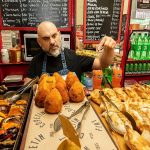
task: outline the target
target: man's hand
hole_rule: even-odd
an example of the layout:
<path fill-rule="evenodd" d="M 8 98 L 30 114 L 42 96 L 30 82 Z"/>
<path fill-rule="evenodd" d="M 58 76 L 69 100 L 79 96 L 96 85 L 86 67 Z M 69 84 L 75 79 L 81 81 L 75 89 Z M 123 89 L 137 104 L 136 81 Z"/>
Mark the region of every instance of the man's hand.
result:
<path fill-rule="evenodd" d="M 0 88 L 0 93 L 3 93 L 9 89 L 4 85 L 1 85 Z"/>
<path fill-rule="evenodd" d="M 115 41 L 110 37 L 107 36 L 103 37 L 98 46 L 97 51 L 99 51 L 99 52 L 104 49 L 104 51 L 108 51 L 108 52 L 113 50 L 114 49 L 116 45 L 116 41 Z"/>
<path fill-rule="evenodd" d="M 100 58 L 99 60 L 101 68 L 102 69 L 107 67 L 112 63 L 114 55 L 114 49 L 116 45 L 116 43 L 111 37 L 105 36 L 100 42 L 97 48 L 97 51 L 102 53 Z"/>

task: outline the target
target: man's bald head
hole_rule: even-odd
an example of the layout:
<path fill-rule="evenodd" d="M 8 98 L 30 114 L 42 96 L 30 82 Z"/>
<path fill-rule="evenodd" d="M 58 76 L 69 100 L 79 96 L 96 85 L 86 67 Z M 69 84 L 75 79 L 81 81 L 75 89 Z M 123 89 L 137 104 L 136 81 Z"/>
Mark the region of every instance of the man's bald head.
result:
<path fill-rule="evenodd" d="M 56 57 L 60 54 L 61 46 L 61 37 L 60 33 L 54 23 L 47 21 L 43 21 L 45 22 L 40 23 L 37 29 L 38 37 L 37 39 L 38 43 L 41 47 L 47 54 L 52 55 Z"/>
<path fill-rule="evenodd" d="M 49 21 L 45 21 L 41 22 L 38 26 L 37 31 L 38 35 L 42 32 L 54 29 L 58 31 L 57 28 L 54 23 L 53 23 Z"/>

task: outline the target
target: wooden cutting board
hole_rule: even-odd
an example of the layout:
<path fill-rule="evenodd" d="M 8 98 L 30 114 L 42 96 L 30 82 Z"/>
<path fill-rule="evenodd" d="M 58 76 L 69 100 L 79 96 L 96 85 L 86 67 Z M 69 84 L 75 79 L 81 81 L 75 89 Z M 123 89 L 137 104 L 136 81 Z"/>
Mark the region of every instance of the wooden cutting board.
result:
<path fill-rule="evenodd" d="M 62 128 L 59 132 L 54 132 L 53 125 L 54 127 L 54 120 L 57 118 L 58 114 L 47 114 L 45 113 L 43 108 L 39 108 L 34 104 L 34 100 L 33 99 L 32 106 L 32 110 L 30 115 L 30 119 L 27 130 L 26 135 L 24 140 L 24 144 L 22 144 L 21 149 L 27 150 L 30 149 L 38 149 L 40 150 L 44 148 L 44 150 L 56 150 L 58 146 L 62 141 L 66 139 L 67 138 L 63 135 Z M 98 150 L 114 150 L 118 149 L 115 143 L 114 142 L 98 116 L 95 112 L 92 105 L 86 115 L 85 119 L 82 123 L 81 132 L 80 137 L 81 149 L 93 150 L 97 149 Z M 84 102 L 78 103 L 70 103 L 70 102 L 64 105 L 63 106 L 61 113 L 62 114 L 66 116 L 68 116 L 80 107 L 87 99 L 85 99 Z M 71 119 L 71 122 L 75 129 L 76 127 L 78 122 L 80 121 L 83 114 L 84 110 L 79 114 Z"/>

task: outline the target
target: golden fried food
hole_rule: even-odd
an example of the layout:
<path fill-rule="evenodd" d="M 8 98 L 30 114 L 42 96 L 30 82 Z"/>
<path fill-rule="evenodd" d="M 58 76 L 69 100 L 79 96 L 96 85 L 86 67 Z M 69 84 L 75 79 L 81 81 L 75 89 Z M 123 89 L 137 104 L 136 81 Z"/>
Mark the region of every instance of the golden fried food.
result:
<path fill-rule="evenodd" d="M 48 95 L 47 95 L 45 100 L 44 103 L 45 112 L 50 113 L 56 113 L 60 112 L 63 104 L 62 98 L 59 92 L 55 87 L 54 89 L 52 89 Z"/>
<path fill-rule="evenodd" d="M 7 122 L 2 124 L 2 128 L 6 130 L 10 128 L 17 127 L 15 128 L 20 128 L 20 124 L 16 122 Z"/>
<path fill-rule="evenodd" d="M 56 72 L 52 75 L 55 77 L 56 81 L 57 82 L 61 82 L 66 88 L 66 82 L 65 81 L 59 73 Z"/>
<path fill-rule="evenodd" d="M 100 105 L 102 100 L 101 101 L 100 92 L 99 94 L 100 90 L 98 89 L 96 89 L 92 91 L 90 95 L 91 97 L 89 98 L 97 104 Z"/>
<path fill-rule="evenodd" d="M 66 81 L 67 89 L 69 90 L 73 84 L 74 82 L 79 81 L 78 77 L 72 72 L 70 72 L 67 74 Z"/>
<path fill-rule="evenodd" d="M 9 117 L 14 116 L 19 116 L 17 115 L 23 116 L 25 112 L 24 107 L 22 106 L 12 105 L 8 114 Z"/>
<path fill-rule="evenodd" d="M 75 102 L 79 102 L 83 101 L 85 97 L 85 93 L 82 85 L 79 81 L 76 81 L 76 83 L 75 81 L 69 91 L 70 101 Z"/>
<path fill-rule="evenodd" d="M 27 105 L 27 100 L 19 100 L 15 103 L 18 105 Z"/>
<path fill-rule="evenodd" d="M 80 147 L 78 147 L 75 143 L 68 139 L 65 140 L 61 143 L 57 149 L 58 150 L 81 150 Z"/>
<path fill-rule="evenodd" d="M 150 150 L 150 143 L 144 138 L 136 131 L 132 129 L 127 126 L 127 128 L 126 126 L 127 131 L 124 136 L 125 141 L 128 146 L 131 150 Z"/>
<path fill-rule="evenodd" d="M 63 103 L 65 103 L 69 101 L 69 94 L 67 89 L 65 85 L 61 82 L 57 82 L 56 85 L 56 87 L 60 93 L 61 94 Z"/>
<path fill-rule="evenodd" d="M 54 87 L 55 89 L 56 83 L 55 77 L 49 77 L 51 76 L 47 77 L 44 77 L 43 80 L 39 83 L 38 90 L 35 97 L 35 103 L 37 106 L 42 108 L 43 106 L 44 108 L 44 102 L 46 97 L 50 92 Z"/>
<path fill-rule="evenodd" d="M 50 76 L 46 73 L 42 74 L 39 80 L 39 84 L 44 78 L 46 78 Z"/>

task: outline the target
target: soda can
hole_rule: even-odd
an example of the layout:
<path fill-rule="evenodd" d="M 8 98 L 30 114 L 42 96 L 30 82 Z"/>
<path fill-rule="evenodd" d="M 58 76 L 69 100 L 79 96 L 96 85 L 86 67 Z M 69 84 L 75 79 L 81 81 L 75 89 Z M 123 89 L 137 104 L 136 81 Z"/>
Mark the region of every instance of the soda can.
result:
<path fill-rule="evenodd" d="M 128 72 L 129 72 L 129 64 L 126 64 L 126 66 L 125 71 Z"/>
<path fill-rule="evenodd" d="M 134 73 L 137 73 L 138 71 L 138 64 L 136 62 L 134 65 Z"/>
<path fill-rule="evenodd" d="M 143 63 L 143 68 L 142 72 L 145 73 L 146 73 L 147 69 L 147 64 L 145 63 Z"/>
<path fill-rule="evenodd" d="M 141 73 L 142 73 L 142 63 L 139 63 L 138 66 L 138 72 Z"/>
<path fill-rule="evenodd" d="M 129 69 L 129 70 L 132 75 L 133 71 L 133 63 L 131 63 Z"/>
<path fill-rule="evenodd" d="M 147 68 L 149 74 L 150 72 L 150 63 L 148 63 L 148 67 Z"/>

